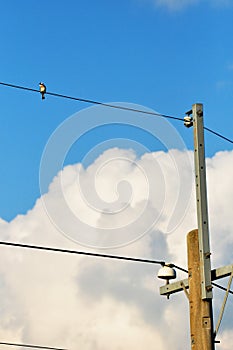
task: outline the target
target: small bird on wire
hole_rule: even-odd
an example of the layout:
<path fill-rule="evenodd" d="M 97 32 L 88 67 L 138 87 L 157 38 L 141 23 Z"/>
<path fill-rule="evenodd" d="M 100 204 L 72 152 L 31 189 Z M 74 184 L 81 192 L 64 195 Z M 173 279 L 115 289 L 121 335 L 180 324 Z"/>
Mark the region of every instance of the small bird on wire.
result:
<path fill-rule="evenodd" d="M 45 99 L 45 96 L 44 96 L 46 92 L 46 87 L 44 83 L 40 82 L 39 84 L 40 90 L 40 92 L 42 96 L 42 100 Z"/>

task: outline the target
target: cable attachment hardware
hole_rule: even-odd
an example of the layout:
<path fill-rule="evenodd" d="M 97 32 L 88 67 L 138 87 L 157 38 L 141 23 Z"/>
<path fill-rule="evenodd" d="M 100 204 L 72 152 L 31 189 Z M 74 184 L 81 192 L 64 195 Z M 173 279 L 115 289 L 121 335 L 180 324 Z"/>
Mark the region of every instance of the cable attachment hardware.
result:
<path fill-rule="evenodd" d="M 193 119 L 191 115 L 192 115 L 192 110 L 190 110 L 184 114 L 186 114 L 186 116 L 184 118 L 184 125 L 188 128 L 192 127 L 193 125 Z"/>

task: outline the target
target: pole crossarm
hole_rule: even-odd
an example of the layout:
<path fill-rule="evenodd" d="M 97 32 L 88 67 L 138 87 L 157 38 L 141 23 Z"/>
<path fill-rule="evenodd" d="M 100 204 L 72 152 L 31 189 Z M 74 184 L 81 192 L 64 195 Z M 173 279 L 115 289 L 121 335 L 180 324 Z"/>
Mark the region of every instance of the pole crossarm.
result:
<path fill-rule="evenodd" d="M 168 295 L 173 294 L 177 292 L 183 291 L 184 288 L 188 289 L 189 287 L 188 278 L 186 279 L 181 280 L 165 285 L 160 287 L 160 295 Z M 231 275 L 233 268 L 233 264 L 225 266 L 215 269 L 214 268 L 211 272 L 211 279 L 212 281 L 220 279 L 226 277 L 231 276 Z"/>
<path fill-rule="evenodd" d="M 225 266 L 215 269 L 214 268 L 211 272 L 211 279 L 212 281 L 220 279 L 226 277 L 231 276 L 231 275 L 233 268 L 233 264 L 231 264 L 226 266 Z"/>
<path fill-rule="evenodd" d="M 183 279 L 185 280 L 182 280 L 165 285 L 160 287 L 160 295 L 168 295 L 173 294 L 177 292 L 183 291 L 183 287 L 184 288 L 188 289 L 189 287 L 188 279 Z"/>

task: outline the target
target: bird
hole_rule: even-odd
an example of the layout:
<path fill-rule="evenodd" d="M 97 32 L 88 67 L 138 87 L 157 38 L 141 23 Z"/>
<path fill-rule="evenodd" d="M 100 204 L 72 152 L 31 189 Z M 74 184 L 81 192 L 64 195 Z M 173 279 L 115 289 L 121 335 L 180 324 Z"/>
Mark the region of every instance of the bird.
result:
<path fill-rule="evenodd" d="M 45 96 L 44 96 L 46 92 L 46 87 L 44 83 L 40 82 L 39 84 L 40 90 L 40 92 L 42 96 L 42 100 L 45 99 Z"/>

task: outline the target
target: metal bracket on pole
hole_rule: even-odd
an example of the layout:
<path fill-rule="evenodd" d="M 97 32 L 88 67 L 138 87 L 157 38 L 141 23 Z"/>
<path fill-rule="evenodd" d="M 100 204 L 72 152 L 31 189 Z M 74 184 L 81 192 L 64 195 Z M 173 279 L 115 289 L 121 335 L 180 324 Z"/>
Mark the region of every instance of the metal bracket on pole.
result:
<path fill-rule="evenodd" d="M 197 210 L 199 243 L 200 261 L 201 285 L 202 299 L 212 299 L 211 270 L 209 238 L 208 219 L 207 197 L 206 180 L 205 150 L 204 143 L 203 111 L 203 104 L 194 104 L 192 107 L 193 120 L 194 134 L 194 145 L 195 149 L 194 153 L 195 165 L 196 194 Z"/>

